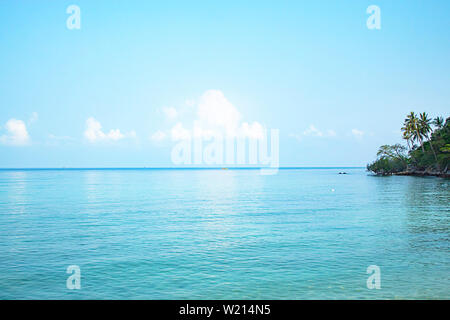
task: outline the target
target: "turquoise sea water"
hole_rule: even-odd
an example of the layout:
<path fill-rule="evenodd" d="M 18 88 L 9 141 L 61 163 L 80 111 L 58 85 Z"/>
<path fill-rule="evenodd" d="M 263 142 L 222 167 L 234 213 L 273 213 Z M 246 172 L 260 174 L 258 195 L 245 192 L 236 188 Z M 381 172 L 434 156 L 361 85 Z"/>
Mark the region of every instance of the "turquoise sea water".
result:
<path fill-rule="evenodd" d="M 346 169 L 347 175 L 337 174 L 343 169 L 286 169 L 273 176 L 263 176 L 256 170 L 0 170 L 0 299 L 392 299 L 450 299 L 450 180 L 437 178 L 401 177 L 376 177 L 368 175 L 363 169 Z M 77 264 L 81 270 L 81 290 L 66 289 L 66 267 Z M 369 290 L 366 285 L 368 265 L 378 265 L 381 271 L 381 289 Z"/>

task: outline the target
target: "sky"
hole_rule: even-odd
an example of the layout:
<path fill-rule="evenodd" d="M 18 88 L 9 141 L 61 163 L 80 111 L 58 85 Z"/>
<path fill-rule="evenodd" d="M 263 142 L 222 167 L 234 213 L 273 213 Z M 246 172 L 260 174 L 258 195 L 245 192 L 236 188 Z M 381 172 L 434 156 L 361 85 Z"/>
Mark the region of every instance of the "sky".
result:
<path fill-rule="evenodd" d="M 257 138 L 273 129 L 279 131 L 279 166 L 364 166 L 374 159 L 379 145 L 402 142 L 400 128 L 407 113 L 425 111 L 431 116 L 449 116 L 450 86 L 450 1 L 370 1 L 358 0 L 336 1 L 84 1 L 25 1 L 5 0 L 0 2 L 0 168 L 119 167 L 175 167 L 172 156 L 175 145 L 187 137 L 219 134 Z M 380 7 L 380 29 L 369 29 L 366 22 L 371 15 L 365 11 L 371 4 Z M 74 11 L 66 11 L 71 4 L 80 8 L 80 28 L 67 28 L 68 20 L 74 27 Z"/>

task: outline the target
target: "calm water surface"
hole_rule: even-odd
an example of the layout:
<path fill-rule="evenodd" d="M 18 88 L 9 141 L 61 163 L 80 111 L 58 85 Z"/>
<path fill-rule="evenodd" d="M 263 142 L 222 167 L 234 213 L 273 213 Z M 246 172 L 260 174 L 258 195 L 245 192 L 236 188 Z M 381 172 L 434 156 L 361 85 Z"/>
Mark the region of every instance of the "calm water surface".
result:
<path fill-rule="evenodd" d="M 339 169 L 304 169 L 300 170 L 282 170 L 275 176 L 261 176 L 258 170 L 49 170 L 0 171 L 0 299 L 317 299 L 412 299 L 450 299 L 450 180 L 437 178 L 397 177 L 372 177 L 362 169 L 346 170 L 349 175 L 338 175 Z M 81 290 L 67 290 L 66 285 L 66 267 L 77 264 L 81 269 Z M 381 290 L 369 290 L 366 286 L 368 265 L 378 265 L 381 269 Z"/>

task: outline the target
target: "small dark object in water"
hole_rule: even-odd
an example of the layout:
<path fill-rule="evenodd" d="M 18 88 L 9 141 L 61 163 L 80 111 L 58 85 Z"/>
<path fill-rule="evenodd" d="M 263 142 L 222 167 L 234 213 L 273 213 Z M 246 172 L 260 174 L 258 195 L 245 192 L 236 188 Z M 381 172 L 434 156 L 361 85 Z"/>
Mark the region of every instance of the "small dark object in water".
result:
<path fill-rule="evenodd" d="M 348 174 L 345 172 L 339 172 L 339 174 Z"/>

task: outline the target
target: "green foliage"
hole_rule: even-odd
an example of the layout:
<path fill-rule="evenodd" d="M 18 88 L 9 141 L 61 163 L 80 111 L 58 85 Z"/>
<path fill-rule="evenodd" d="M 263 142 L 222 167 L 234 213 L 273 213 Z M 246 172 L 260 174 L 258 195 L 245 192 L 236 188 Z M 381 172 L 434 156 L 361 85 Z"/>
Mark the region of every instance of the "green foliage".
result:
<path fill-rule="evenodd" d="M 420 170 L 425 170 L 429 168 L 438 169 L 442 170 L 448 168 L 450 164 L 450 118 L 447 118 L 443 125 L 440 124 L 440 120 L 435 122 L 436 128 L 427 142 L 423 143 L 424 151 L 422 151 L 417 148 L 410 151 L 411 163 Z"/>
<path fill-rule="evenodd" d="M 446 144 L 446 145 L 440 148 L 440 151 L 444 153 L 450 153 L 450 144 Z"/>
<path fill-rule="evenodd" d="M 382 158 L 376 160 L 370 164 L 367 165 L 367 170 L 368 170 L 380 175 L 388 175 L 401 172 L 405 170 L 407 166 L 404 162 L 398 159 Z"/>
<path fill-rule="evenodd" d="M 413 111 L 407 116 L 401 129 L 403 133 L 403 138 L 406 140 L 409 150 L 408 154 L 406 147 L 398 144 L 390 146 L 385 144 L 379 148 L 377 155 L 377 160 L 367 165 L 367 169 L 375 173 L 384 175 L 396 173 L 404 171 L 408 168 L 423 171 L 430 169 L 441 171 L 445 171 L 450 169 L 450 117 L 446 119 L 445 124 L 442 117 L 437 117 L 432 121 L 425 112 L 421 113 L 418 117 Z M 431 125 L 435 126 L 434 132 Z"/>
<path fill-rule="evenodd" d="M 398 143 L 394 145 L 384 145 L 380 147 L 377 153 L 378 159 L 371 163 L 367 165 L 367 170 L 374 172 L 381 175 L 386 175 L 396 173 L 403 171 L 407 168 L 408 160 L 406 153 L 406 148 Z"/>
<path fill-rule="evenodd" d="M 433 121 L 434 126 L 438 129 L 442 129 L 442 128 L 444 125 L 444 121 L 443 117 L 436 117 Z"/>

